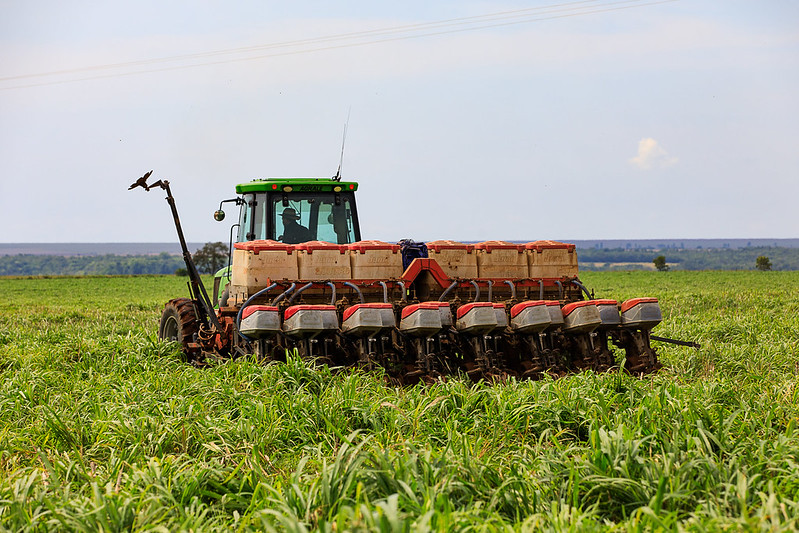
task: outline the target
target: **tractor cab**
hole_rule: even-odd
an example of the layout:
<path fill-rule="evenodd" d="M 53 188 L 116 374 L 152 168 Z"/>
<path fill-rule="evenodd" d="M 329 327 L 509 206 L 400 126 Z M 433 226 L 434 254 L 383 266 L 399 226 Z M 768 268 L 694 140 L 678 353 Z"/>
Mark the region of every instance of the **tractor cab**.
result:
<path fill-rule="evenodd" d="M 294 244 L 310 241 L 322 241 L 337 244 L 348 244 L 361 240 L 354 194 L 359 184 L 353 182 L 342 182 L 331 179 L 295 178 L 253 180 L 254 181 L 236 186 L 236 192 L 241 195 L 237 202 L 241 207 L 236 241 L 271 240 Z"/>
<path fill-rule="evenodd" d="M 221 205 L 227 202 L 235 202 L 240 208 L 238 223 L 231 228 L 231 241 L 233 228 L 237 228 L 236 242 L 245 242 L 259 240 L 271 240 L 293 245 L 310 241 L 321 241 L 336 244 L 350 244 L 361 240 L 354 193 L 358 187 L 357 182 L 344 182 L 329 178 L 267 178 L 236 185 L 237 198 L 222 201 L 214 216 L 217 221 L 225 220 L 225 215 Z M 215 307 L 227 304 L 226 280 L 230 282 L 232 270 L 230 264 L 214 274 L 213 303 Z M 229 257 L 233 256 L 232 242 Z"/>

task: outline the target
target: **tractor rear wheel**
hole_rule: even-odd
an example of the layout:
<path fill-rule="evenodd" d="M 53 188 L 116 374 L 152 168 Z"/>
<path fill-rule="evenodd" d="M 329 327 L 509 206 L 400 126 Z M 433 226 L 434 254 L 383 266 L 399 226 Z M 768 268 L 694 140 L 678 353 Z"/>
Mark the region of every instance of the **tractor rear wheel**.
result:
<path fill-rule="evenodd" d="M 194 301 L 187 298 L 180 298 L 171 300 L 166 304 L 161 317 L 158 334 L 160 339 L 167 341 L 179 342 L 182 346 L 182 351 L 188 358 L 191 352 L 189 344 L 195 342 L 194 336 L 199 330 L 199 325 Z"/>

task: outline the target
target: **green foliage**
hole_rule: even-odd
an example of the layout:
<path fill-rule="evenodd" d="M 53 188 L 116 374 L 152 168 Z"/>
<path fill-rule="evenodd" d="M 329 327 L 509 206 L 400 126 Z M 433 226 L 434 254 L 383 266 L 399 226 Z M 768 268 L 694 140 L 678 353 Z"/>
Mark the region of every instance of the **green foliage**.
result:
<path fill-rule="evenodd" d="M 751 270 L 759 256 L 767 256 L 776 266 L 776 270 L 799 270 L 799 248 L 775 247 L 748 247 L 736 249 L 668 249 L 670 270 Z M 581 271 L 600 270 L 632 270 L 651 269 L 653 255 L 660 255 L 659 251 L 639 249 L 609 249 L 581 248 L 577 250 Z"/>
<path fill-rule="evenodd" d="M 660 255 L 652 260 L 655 267 L 658 271 L 665 271 L 669 270 L 669 266 L 667 264 L 665 256 Z"/>
<path fill-rule="evenodd" d="M 129 256 L 114 255 L 90 256 L 13 255 L 0 257 L 0 276 L 83 275 L 113 275 L 172 274 L 185 267 L 182 257 L 163 253 L 157 255 Z M 751 247 L 739 249 L 719 249 L 691 250 L 669 249 L 669 270 L 750 270 L 760 256 L 764 256 L 777 265 L 776 270 L 799 270 L 799 248 L 785 248 Z M 581 271 L 606 270 L 637 270 L 653 268 L 652 250 L 596 249 L 578 249 Z M 208 243 L 215 247 L 213 253 L 216 263 L 203 263 L 203 272 L 212 273 L 227 264 L 228 247 L 222 243 Z M 199 250 L 194 256 L 196 262 Z"/>
<path fill-rule="evenodd" d="M 221 242 L 215 242 L 213 243 L 207 243 L 200 249 L 195 252 L 192 257 L 199 272 L 204 273 L 214 273 L 228 264 L 228 246 Z"/>
<path fill-rule="evenodd" d="M 0 279 L 0 464 L 0 530 L 37 531 L 201 530 L 206 531 L 372 531 L 755 530 L 794 531 L 799 513 L 799 428 L 799 323 L 799 273 L 774 272 L 768 276 L 752 271 L 735 273 L 681 272 L 586 273 L 582 280 L 601 297 L 658 296 L 665 314 L 658 335 L 700 341 L 701 350 L 658 344 L 665 370 L 642 380 L 622 374 L 582 374 L 536 382 L 509 381 L 492 386 L 456 378 L 427 387 L 391 388 L 378 373 L 316 368 L 292 356 L 287 363 L 262 365 L 248 357 L 202 369 L 180 363 L 175 346 L 157 341 L 154 334 L 164 301 L 185 294 L 185 280 L 173 276 L 108 278 Z"/>
<path fill-rule="evenodd" d="M 757 270 L 763 271 L 772 270 L 772 264 L 770 260 L 767 256 L 758 256 L 756 260 L 756 266 Z"/>
<path fill-rule="evenodd" d="M 0 256 L 0 276 L 61 275 L 131 275 L 154 274 L 173 274 L 177 268 L 185 267 L 183 258 L 163 252 L 157 255 L 131 256 L 109 255 L 93 256 L 63 256 L 24 254 L 5 256 Z"/>

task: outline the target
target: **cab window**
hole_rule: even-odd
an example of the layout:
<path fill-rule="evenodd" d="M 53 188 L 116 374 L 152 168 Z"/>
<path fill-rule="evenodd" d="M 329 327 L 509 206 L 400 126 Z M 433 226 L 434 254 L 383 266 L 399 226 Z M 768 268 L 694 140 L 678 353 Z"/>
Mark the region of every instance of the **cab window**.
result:
<path fill-rule="evenodd" d="M 354 212 L 351 200 L 347 195 L 336 195 L 332 193 L 318 193 L 314 194 L 295 194 L 285 195 L 286 203 L 283 195 L 275 195 L 272 199 L 272 227 L 274 231 L 272 238 L 290 244 L 315 240 L 341 244 L 347 244 L 357 241 L 354 223 Z"/>
<path fill-rule="evenodd" d="M 262 192 L 243 195 L 244 203 L 241 208 L 237 242 L 268 239 L 294 244 L 316 240 L 339 244 L 346 244 L 358 241 L 360 237 L 353 193 L 291 193 L 287 194 Z"/>

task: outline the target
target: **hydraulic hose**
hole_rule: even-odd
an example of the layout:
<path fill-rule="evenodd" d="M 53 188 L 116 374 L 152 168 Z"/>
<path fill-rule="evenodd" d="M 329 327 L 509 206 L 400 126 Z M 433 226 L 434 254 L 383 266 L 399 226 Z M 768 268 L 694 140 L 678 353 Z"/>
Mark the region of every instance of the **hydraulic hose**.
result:
<path fill-rule="evenodd" d="M 458 281 L 454 281 L 441 295 L 439 298 L 439 301 L 445 301 L 446 296 L 458 285 Z"/>
<path fill-rule="evenodd" d="M 576 280 L 572 280 L 571 284 L 573 284 L 582 290 L 585 294 L 588 300 L 590 300 L 593 298 L 587 289 L 583 284 Z"/>
<path fill-rule="evenodd" d="M 289 298 L 287 301 L 288 304 L 290 304 L 304 291 L 313 286 L 313 282 L 310 282 L 296 290 Z"/>
<path fill-rule="evenodd" d="M 276 305 L 283 299 L 289 295 L 296 287 L 296 283 L 292 283 L 288 289 L 279 295 L 273 300 L 271 305 Z"/>
<path fill-rule="evenodd" d="M 233 229 L 241 226 L 238 224 L 233 224 L 230 229 L 229 237 L 228 261 L 226 275 L 228 281 L 231 281 L 232 260 L 233 240 Z M 221 203 L 220 205 L 220 211 L 221 209 Z"/>
<path fill-rule="evenodd" d="M 493 283 L 492 279 L 487 281 L 488 285 L 488 302 L 492 302 L 493 294 Z"/>
<path fill-rule="evenodd" d="M 558 291 L 559 291 L 558 295 L 558 299 L 561 300 L 563 299 L 563 287 L 562 283 L 558 280 L 555 281 L 555 282 L 558 287 Z"/>
<path fill-rule="evenodd" d="M 514 300 L 516 299 L 516 291 L 515 286 L 512 281 L 508 280 L 504 280 L 505 285 L 506 284 L 510 286 L 511 292 L 511 299 Z"/>
<path fill-rule="evenodd" d="M 326 282 L 328 283 L 326 284 L 330 286 L 332 290 L 331 305 L 335 305 L 336 297 L 336 289 L 335 284 L 331 282 Z"/>
<path fill-rule="evenodd" d="M 388 289 L 387 284 L 383 281 L 378 281 L 378 283 L 383 289 L 383 297 L 384 303 L 388 303 Z"/>
<path fill-rule="evenodd" d="M 538 281 L 539 285 L 539 300 L 544 300 L 544 286 L 543 279 L 539 279 Z"/>
<path fill-rule="evenodd" d="M 474 302 L 476 302 L 479 300 L 480 292 L 480 288 L 476 281 L 470 279 L 470 283 L 474 286 L 475 290 Z"/>
<path fill-rule="evenodd" d="M 407 296 L 405 283 L 403 281 L 399 281 L 397 282 L 400 287 L 402 292 L 401 301 L 402 302 L 407 302 Z"/>
<path fill-rule="evenodd" d="M 242 314 L 244 309 L 256 298 L 266 293 L 270 290 L 274 288 L 279 284 L 273 282 L 272 284 L 251 296 L 242 306 L 239 310 L 237 314 L 236 321 L 236 330 L 239 336 L 243 338 L 247 342 L 251 342 L 252 340 L 240 332 L 240 323 Z"/>

